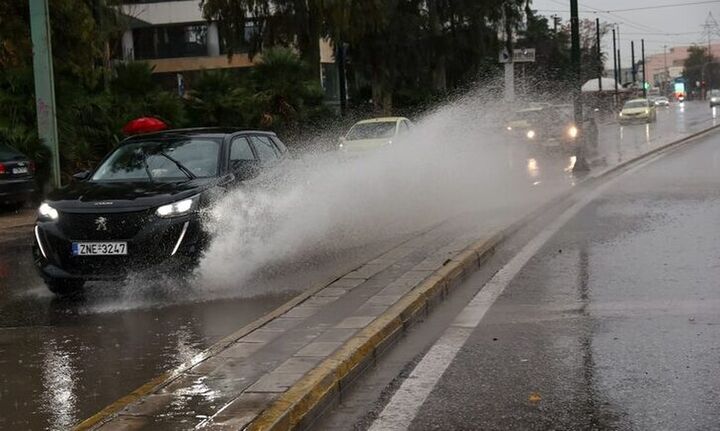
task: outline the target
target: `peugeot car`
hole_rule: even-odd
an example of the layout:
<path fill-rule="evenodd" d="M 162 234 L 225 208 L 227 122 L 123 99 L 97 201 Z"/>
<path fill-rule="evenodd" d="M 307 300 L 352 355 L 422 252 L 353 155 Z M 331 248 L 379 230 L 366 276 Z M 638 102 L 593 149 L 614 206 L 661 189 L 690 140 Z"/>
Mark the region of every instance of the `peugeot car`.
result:
<path fill-rule="evenodd" d="M 77 173 L 74 182 L 51 193 L 39 207 L 37 222 L 34 228 L 35 241 L 33 250 L 36 265 L 50 290 L 59 295 L 73 294 L 81 289 L 86 281 L 122 279 L 128 272 L 150 269 L 165 271 L 183 271 L 195 265 L 208 238 L 201 224 L 200 213 L 224 192 L 235 185 L 255 177 L 263 170 L 276 165 L 286 157 L 287 149 L 274 133 L 223 129 L 184 129 L 141 135 L 126 139 L 105 158 L 94 171 Z"/>

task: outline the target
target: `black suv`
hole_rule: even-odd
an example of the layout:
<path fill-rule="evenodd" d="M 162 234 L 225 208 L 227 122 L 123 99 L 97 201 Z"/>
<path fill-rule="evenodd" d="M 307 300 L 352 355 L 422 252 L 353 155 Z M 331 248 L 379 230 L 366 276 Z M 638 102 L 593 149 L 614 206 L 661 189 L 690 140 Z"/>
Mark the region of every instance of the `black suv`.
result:
<path fill-rule="evenodd" d="M 156 268 L 167 271 L 186 269 L 195 264 L 208 239 L 201 225 L 200 211 L 234 185 L 255 177 L 264 169 L 274 166 L 287 157 L 287 149 L 274 133 L 228 129 L 178 129 L 128 138 L 106 156 L 94 171 L 77 173 L 73 183 L 51 193 L 39 208 L 33 250 L 35 262 L 49 289 L 56 294 L 70 294 L 81 289 L 86 281 L 121 279 L 130 271 Z"/>

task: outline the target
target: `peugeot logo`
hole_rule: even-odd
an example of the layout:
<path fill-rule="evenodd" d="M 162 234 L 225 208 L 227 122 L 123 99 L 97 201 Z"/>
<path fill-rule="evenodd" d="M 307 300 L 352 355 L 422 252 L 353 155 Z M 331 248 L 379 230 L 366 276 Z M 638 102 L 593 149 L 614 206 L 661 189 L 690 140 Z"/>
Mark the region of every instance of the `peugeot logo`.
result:
<path fill-rule="evenodd" d="M 104 217 L 99 217 L 95 220 L 96 230 L 99 231 L 107 231 L 107 219 Z"/>

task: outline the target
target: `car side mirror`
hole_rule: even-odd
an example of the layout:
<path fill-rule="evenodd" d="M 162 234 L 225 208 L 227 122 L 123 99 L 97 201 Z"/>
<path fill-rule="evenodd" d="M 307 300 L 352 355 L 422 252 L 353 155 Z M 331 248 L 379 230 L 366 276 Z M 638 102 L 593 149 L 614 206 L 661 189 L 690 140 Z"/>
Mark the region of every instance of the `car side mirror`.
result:
<path fill-rule="evenodd" d="M 231 160 L 231 171 L 235 177 L 236 181 L 240 181 L 252 179 L 256 177 L 260 174 L 260 163 L 256 160 Z"/>
<path fill-rule="evenodd" d="M 89 176 L 90 175 L 90 171 L 86 170 L 85 171 L 81 171 L 76 173 L 72 175 L 73 179 L 80 181 L 86 180 Z"/>

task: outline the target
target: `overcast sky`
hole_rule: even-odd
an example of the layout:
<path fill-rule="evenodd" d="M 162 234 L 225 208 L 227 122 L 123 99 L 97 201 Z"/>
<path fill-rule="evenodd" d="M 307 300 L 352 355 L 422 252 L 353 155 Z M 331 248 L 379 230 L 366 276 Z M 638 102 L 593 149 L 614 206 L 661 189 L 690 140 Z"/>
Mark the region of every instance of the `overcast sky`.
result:
<path fill-rule="evenodd" d="M 580 18 L 600 18 L 601 22 L 616 23 L 620 25 L 622 61 L 624 65 L 630 64 L 630 40 L 634 38 L 636 46 L 636 57 L 639 57 L 640 39 L 645 38 L 646 55 L 663 52 L 663 44 L 669 47 L 697 43 L 707 44 L 707 36 L 703 35 L 703 27 L 710 11 L 720 23 L 720 1 L 692 5 L 688 3 L 699 3 L 703 0 L 579 0 Z M 570 0 L 532 0 L 531 7 L 546 17 L 557 13 L 566 23 L 569 19 Z M 603 41 L 605 52 L 612 52 L 612 35 L 608 34 Z M 720 44 L 720 30 L 716 29 L 712 40 Z M 683 4 L 684 6 L 663 8 L 657 6 Z M 610 55 L 608 67 L 612 68 L 612 55 Z M 619 10 L 641 8 L 641 10 L 625 11 Z"/>

